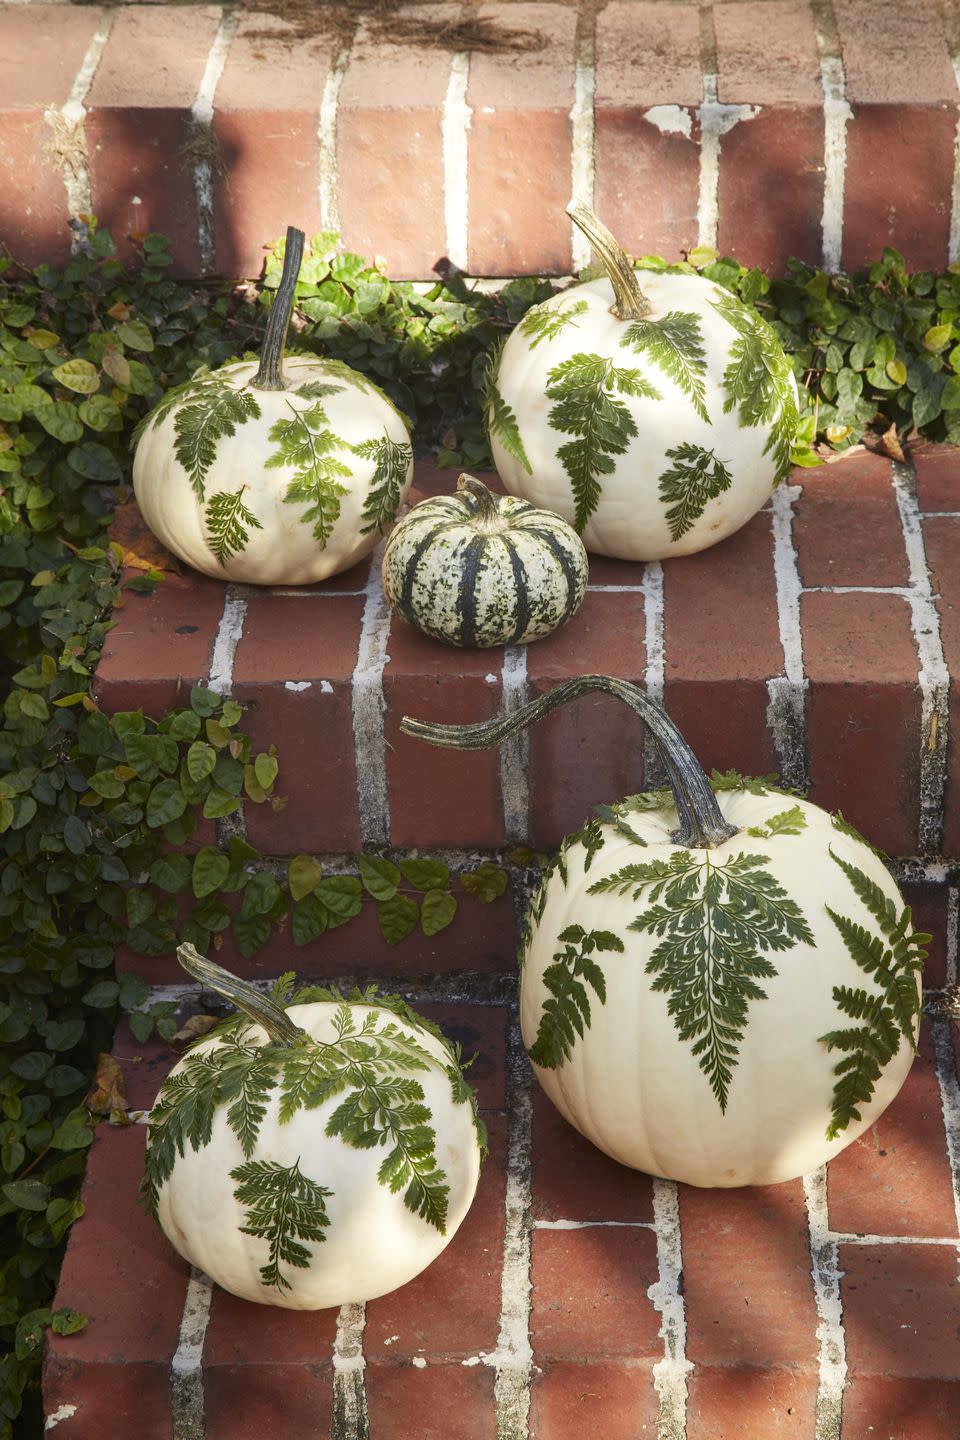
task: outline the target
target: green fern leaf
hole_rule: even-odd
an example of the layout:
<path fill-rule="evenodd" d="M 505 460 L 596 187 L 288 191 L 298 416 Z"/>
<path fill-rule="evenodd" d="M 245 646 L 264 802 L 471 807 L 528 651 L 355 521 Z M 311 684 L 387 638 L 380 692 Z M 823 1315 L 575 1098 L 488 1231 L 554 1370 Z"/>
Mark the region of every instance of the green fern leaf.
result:
<path fill-rule="evenodd" d="M 646 354 L 687 394 L 699 416 L 707 423 L 711 423 L 706 404 L 705 380 L 706 374 L 706 357 L 699 319 L 695 313 L 672 311 L 658 321 L 642 320 L 632 323 L 624 334 L 620 344 L 633 348 L 638 354 Z"/>
<path fill-rule="evenodd" d="M 176 457 L 186 472 L 197 499 L 202 502 L 205 497 L 205 479 L 216 458 L 219 440 L 236 434 L 236 428 L 261 415 L 260 407 L 255 395 L 248 389 L 234 389 L 224 380 L 211 375 L 177 412 L 174 424 Z"/>
<path fill-rule="evenodd" d="M 759 838 L 769 838 L 774 835 L 796 835 L 801 833 L 807 828 L 807 822 L 803 810 L 798 806 L 794 806 L 770 817 L 761 825 L 749 828 L 747 834 Z"/>
<path fill-rule="evenodd" d="M 834 1030 L 819 1038 L 829 1051 L 844 1051 L 844 1058 L 834 1067 L 835 1082 L 827 1139 L 836 1138 L 852 1121 L 862 1120 L 862 1106 L 869 1104 L 883 1070 L 904 1041 L 916 1050 L 921 1002 L 917 978 L 922 971 L 929 935 L 912 930 L 910 908 L 900 909 L 865 872 L 830 851 L 832 857 L 844 873 L 876 925 L 879 934 L 826 906 L 828 913 L 854 962 L 880 989 L 872 992 L 847 986 L 834 986 L 833 997 L 841 1013 L 863 1023 L 857 1027 Z"/>
<path fill-rule="evenodd" d="M 765 856 L 742 854 L 720 864 L 679 851 L 666 860 L 632 864 L 591 886 L 590 894 L 613 893 L 646 899 L 646 908 L 631 922 L 630 929 L 663 937 L 646 964 L 646 973 L 653 976 L 652 989 L 669 994 L 668 1009 L 681 1039 L 687 1041 L 724 1112 L 751 1003 L 767 995 L 757 981 L 777 974 L 765 953 L 787 950 L 799 942 L 812 943 L 812 932 L 801 911 L 763 864 Z"/>
<path fill-rule="evenodd" d="M 724 373 L 724 386 L 727 392 L 724 407 L 725 413 L 737 408 L 741 426 L 751 427 L 764 423 L 778 422 L 766 447 L 775 449 L 778 480 L 785 472 L 783 454 L 786 433 L 789 428 L 788 454 L 794 438 L 796 423 L 789 418 L 797 413 L 790 382 L 791 368 L 776 334 L 765 322 L 732 296 L 724 295 L 711 302 L 716 310 L 737 332 L 738 338 L 731 347 L 730 360 Z"/>
<path fill-rule="evenodd" d="M 208 499 L 205 515 L 207 530 L 207 542 L 213 554 L 222 566 L 234 555 L 244 550 L 249 542 L 249 528 L 263 529 L 262 524 L 257 518 L 242 502 L 242 496 L 247 487 L 243 485 L 238 492 L 232 493 L 224 491 L 217 492 Z"/>
<path fill-rule="evenodd" d="M 660 475 L 658 484 L 660 499 L 669 507 L 666 516 L 672 541 L 678 540 L 688 531 L 703 512 L 708 501 L 729 489 L 732 482 L 732 476 L 723 463 L 716 459 L 714 452 L 690 443 L 685 442 L 665 453 L 675 464 Z"/>
<path fill-rule="evenodd" d="M 544 969 L 543 982 L 550 994 L 544 1005 L 534 1043 L 528 1049 L 529 1057 L 542 1068 L 558 1068 L 569 1058 L 576 1041 L 590 1025 L 591 1009 L 588 985 L 602 1004 L 606 1002 L 606 989 L 603 971 L 591 957 L 596 952 L 623 952 L 623 942 L 610 931 L 585 931 L 580 925 L 572 925 L 561 932 L 557 939 L 565 948 L 555 953 L 553 963 Z"/>
<path fill-rule="evenodd" d="M 495 436 L 506 451 L 521 464 L 528 474 L 532 474 L 532 468 L 521 437 L 515 413 L 505 400 L 494 382 L 487 383 L 485 394 L 487 423 L 490 435 Z"/>
<path fill-rule="evenodd" d="M 557 453 L 571 481 L 576 505 L 574 526 L 581 533 L 596 509 L 601 493 L 600 477 L 614 472 L 615 462 L 609 457 L 624 453 L 638 432 L 630 410 L 614 396 L 613 391 L 658 400 L 661 394 L 635 370 L 619 369 L 602 356 L 579 353 L 554 367 L 548 374 L 547 397 L 554 402 L 547 419 L 553 429 L 578 437 L 559 447 Z"/>
<path fill-rule="evenodd" d="M 327 1240 L 324 1231 L 331 1223 L 324 1203 L 334 1193 L 301 1173 L 299 1160 L 287 1168 L 273 1161 L 251 1161 L 232 1170 L 229 1177 L 237 1182 L 234 1194 L 237 1202 L 246 1208 L 246 1224 L 240 1227 L 242 1233 L 268 1241 L 270 1257 L 259 1273 L 264 1284 L 282 1290 L 290 1290 L 292 1286 L 280 1267 L 285 1265 L 303 1269 L 309 1266 L 313 1254 L 301 1241 L 321 1243 Z"/>
<path fill-rule="evenodd" d="M 361 528 L 361 534 L 384 530 L 395 520 L 399 509 L 401 494 L 413 456 L 411 444 L 394 442 L 386 433 L 381 440 L 369 440 L 352 447 L 355 455 L 374 460 L 375 470 L 370 483 L 370 489 L 363 506 L 362 517 L 366 523 Z"/>
<path fill-rule="evenodd" d="M 543 302 L 529 309 L 518 326 L 519 332 L 530 340 L 529 349 L 534 350 L 541 341 L 554 339 L 563 329 L 572 324 L 576 329 L 576 317 L 587 311 L 588 307 L 586 300 L 579 300 L 572 303 L 562 303 L 558 305 L 551 302 Z"/>
<path fill-rule="evenodd" d="M 298 411 L 288 403 L 293 419 L 276 421 L 269 432 L 269 438 L 277 447 L 265 462 L 266 468 L 293 468 L 296 472 L 287 485 L 283 503 L 306 505 L 301 522 L 313 525 L 313 534 L 321 548 L 326 547 L 340 513 L 341 497 L 349 492 L 337 477 L 349 478 L 351 470 L 330 452 L 346 445 L 328 428 L 329 420 L 320 400 L 306 410 Z"/>

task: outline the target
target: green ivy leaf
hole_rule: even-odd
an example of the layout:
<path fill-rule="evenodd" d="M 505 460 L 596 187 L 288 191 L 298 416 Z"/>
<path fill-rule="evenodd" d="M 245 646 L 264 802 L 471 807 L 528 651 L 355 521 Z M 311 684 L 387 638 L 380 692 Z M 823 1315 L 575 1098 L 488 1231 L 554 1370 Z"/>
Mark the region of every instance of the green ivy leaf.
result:
<path fill-rule="evenodd" d="M 152 788 L 148 797 L 146 807 L 146 823 L 151 828 L 156 828 L 175 820 L 184 813 L 187 803 L 179 784 L 174 780 L 169 779 L 161 781 Z"/>
<path fill-rule="evenodd" d="M 322 866 L 314 857 L 306 855 L 297 855 L 289 861 L 287 876 L 291 896 L 296 901 L 302 900 L 312 892 L 320 882 L 323 875 Z"/>
<path fill-rule="evenodd" d="M 421 913 L 421 925 L 424 935 L 432 936 L 447 928 L 454 918 L 457 910 L 457 900 L 450 894 L 433 888 L 426 892 L 422 900 Z"/>
<path fill-rule="evenodd" d="M 400 869 L 403 876 L 413 887 L 421 891 L 436 890 L 445 891 L 450 884 L 450 874 L 449 867 L 441 862 L 428 859 L 413 858 L 400 861 Z"/>
<path fill-rule="evenodd" d="M 506 871 L 488 861 L 484 861 L 474 871 L 466 871 L 461 874 L 460 881 L 462 888 L 469 894 L 484 904 L 490 903 L 506 891 L 508 880 Z"/>
<path fill-rule="evenodd" d="M 409 898 L 401 894 L 396 894 L 390 899 L 376 902 L 376 909 L 378 924 L 384 939 L 389 945 L 396 945 L 408 936 L 416 928 L 420 913 L 419 906 Z"/>
<path fill-rule="evenodd" d="M 192 889 L 196 898 L 200 899 L 220 889 L 226 881 L 230 871 L 230 862 L 228 856 L 214 846 L 205 846 L 197 854 L 193 862 L 192 873 Z"/>
<path fill-rule="evenodd" d="M 397 893 L 397 888 L 401 878 L 401 873 L 397 866 L 380 856 L 365 854 L 361 854 L 359 858 L 360 877 L 364 888 L 374 899 L 384 901 L 392 899 Z"/>
<path fill-rule="evenodd" d="M 91 395 L 99 389 L 100 379 L 96 367 L 88 361 L 81 359 L 72 359 L 52 369 L 51 373 L 54 380 L 62 387 L 78 393 Z"/>
<path fill-rule="evenodd" d="M 187 771 L 191 779 L 196 783 L 200 783 L 212 773 L 216 764 L 217 756 L 215 749 L 210 744 L 197 740 L 189 747 L 186 758 Z"/>

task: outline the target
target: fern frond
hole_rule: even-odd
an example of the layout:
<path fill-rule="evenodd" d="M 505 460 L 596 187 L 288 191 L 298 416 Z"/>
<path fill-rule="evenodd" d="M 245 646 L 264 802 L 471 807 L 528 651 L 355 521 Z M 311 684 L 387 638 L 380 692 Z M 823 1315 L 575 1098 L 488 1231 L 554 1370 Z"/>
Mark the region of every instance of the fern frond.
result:
<path fill-rule="evenodd" d="M 730 488 L 732 481 L 731 473 L 722 462 L 716 459 L 714 452 L 685 441 L 675 448 L 665 452 L 675 464 L 660 475 L 658 485 L 660 498 L 668 507 L 666 516 L 672 541 L 677 541 L 688 531 L 703 512 L 709 500 L 718 496 Z"/>
<path fill-rule="evenodd" d="M 174 426 L 176 436 L 175 455 L 186 472 L 197 499 L 202 502 L 205 498 L 205 479 L 216 458 L 220 440 L 234 435 L 238 426 L 260 416 L 260 406 L 252 390 L 234 388 L 212 375 L 177 411 Z"/>
<path fill-rule="evenodd" d="M 706 358 L 700 321 L 695 313 L 672 311 L 658 321 L 643 320 L 632 323 L 622 337 L 621 344 L 630 347 L 639 354 L 646 354 L 687 394 L 699 416 L 710 424 L 705 392 Z"/>
<path fill-rule="evenodd" d="M 243 486 L 236 492 L 218 491 L 211 496 L 207 503 L 205 514 L 208 546 L 222 567 L 234 555 L 243 551 L 249 543 L 249 529 L 263 529 L 261 522 L 242 502 L 242 496 L 247 487 Z"/>
<path fill-rule="evenodd" d="M 587 302 L 582 299 L 572 303 L 563 302 L 557 305 L 551 301 L 546 301 L 532 307 L 519 323 L 518 330 L 530 341 L 529 350 L 534 350 L 541 341 L 554 339 L 565 328 L 569 325 L 576 327 L 576 317 L 587 311 L 588 307 Z"/>
<path fill-rule="evenodd" d="M 544 969 L 543 982 L 550 994 L 544 1005 L 535 1039 L 527 1051 L 534 1062 L 544 1068 L 558 1068 L 570 1057 L 576 1040 L 590 1024 L 591 1012 L 588 985 L 602 1005 L 607 1000 L 604 972 L 591 957 L 596 952 L 624 952 L 623 941 L 610 931 L 585 931 L 578 924 L 566 928 L 557 938 L 564 948 L 555 954 L 553 963 Z"/>
<path fill-rule="evenodd" d="M 237 1202 L 247 1208 L 246 1224 L 240 1227 L 242 1233 L 268 1241 L 269 1259 L 259 1271 L 264 1284 L 284 1291 L 293 1288 L 279 1266 L 287 1265 L 297 1268 L 307 1268 L 312 1258 L 311 1252 L 301 1241 L 323 1243 L 326 1239 L 325 1230 L 331 1223 L 324 1203 L 334 1193 L 301 1173 L 299 1160 L 287 1168 L 273 1161 L 251 1161 L 230 1171 L 230 1178 L 237 1182 L 234 1194 Z"/>
<path fill-rule="evenodd" d="M 361 534 L 384 530 L 395 520 L 399 509 L 401 494 L 413 456 L 412 446 L 405 442 L 395 442 L 385 433 L 382 439 L 365 441 L 352 447 L 354 454 L 374 461 L 375 467 L 368 494 L 363 505 L 362 518 L 366 522 L 361 528 Z"/>

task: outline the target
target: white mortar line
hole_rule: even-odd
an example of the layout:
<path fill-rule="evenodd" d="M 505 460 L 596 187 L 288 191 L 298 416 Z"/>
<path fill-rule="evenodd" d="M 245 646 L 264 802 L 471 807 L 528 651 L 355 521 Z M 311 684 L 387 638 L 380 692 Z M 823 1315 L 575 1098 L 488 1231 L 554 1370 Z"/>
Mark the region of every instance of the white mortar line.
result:
<path fill-rule="evenodd" d="M 951 264 L 960 258 L 960 113 L 959 111 L 955 136 L 954 167 L 948 253 L 948 260 Z M 941 0 L 941 8 L 948 48 L 958 90 L 960 90 L 960 23 L 958 19 L 955 0 Z"/>
<path fill-rule="evenodd" d="M 364 1375 L 366 1363 L 363 1352 L 363 1342 L 366 1316 L 364 1304 L 344 1304 L 339 1310 L 333 1352 L 333 1411 L 330 1429 L 331 1440 L 366 1440 L 369 1435 Z"/>
<path fill-rule="evenodd" d="M 922 701 L 920 772 L 920 812 L 918 824 L 918 848 L 922 854 L 938 854 L 942 844 L 947 771 L 947 745 L 950 725 L 948 708 L 950 680 L 941 638 L 939 618 L 934 599 L 917 504 L 915 477 L 912 468 L 894 463 L 892 473 L 910 576 L 909 600 L 912 626 L 919 663 L 919 679 Z"/>
<path fill-rule="evenodd" d="M 580 1221 L 560 1219 L 556 1220 L 534 1220 L 531 1227 L 535 1230 L 546 1230 L 569 1231 L 584 1229 L 603 1228 L 641 1228 L 655 1231 L 657 1227 L 654 1222 L 627 1221 L 621 1220 L 592 1220 Z"/>
<path fill-rule="evenodd" d="M 246 599 L 238 596 L 233 586 L 229 585 L 226 589 L 223 611 L 214 642 L 210 665 L 208 687 L 224 698 L 229 698 L 232 692 L 234 666 L 237 649 L 242 636 L 247 607 Z"/>
<path fill-rule="evenodd" d="M 445 231 L 447 259 L 464 272 L 468 267 L 468 216 L 469 212 L 468 139 L 472 112 L 466 100 L 470 65 L 469 51 L 452 54 L 450 73 L 442 111 L 442 141 Z"/>
<path fill-rule="evenodd" d="M 675 1182 L 653 1178 L 654 1229 L 656 1233 L 659 1278 L 648 1290 L 648 1296 L 661 1317 L 659 1335 L 664 1345 L 664 1356 L 653 1367 L 654 1386 L 659 1398 L 657 1431 L 662 1440 L 681 1440 L 686 1432 L 687 1378 L 694 1366 L 686 1357 L 686 1319 L 682 1288 L 682 1240 L 677 1186 Z"/>
<path fill-rule="evenodd" d="M 807 594 L 817 593 L 834 594 L 863 594 L 886 595 L 894 596 L 908 601 L 912 598 L 913 592 L 909 587 L 886 585 L 855 585 L 822 584 L 818 585 L 806 585 L 802 587 L 802 593 Z"/>
<path fill-rule="evenodd" d="M 499 761 L 505 837 L 508 842 L 526 843 L 529 832 L 529 732 L 524 730 L 506 740 L 500 747 Z M 522 707 L 528 699 L 527 671 L 527 645 L 510 645 L 505 648 L 501 673 L 503 714 L 513 713 Z"/>
<path fill-rule="evenodd" d="M 574 99 L 570 114 L 571 130 L 571 182 L 572 200 L 593 209 L 595 194 L 595 100 L 596 78 L 596 20 L 593 14 L 581 13 L 576 21 Z M 571 221 L 572 246 L 571 251 L 573 270 L 578 273 L 591 263 L 592 253 L 590 242 Z"/>
<path fill-rule="evenodd" d="M 236 12 L 229 8 L 223 11 L 217 31 L 213 39 L 196 97 L 191 110 L 191 121 L 196 132 L 206 132 L 213 143 L 213 121 L 215 93 L 225 66 L 229 49 L 237 29 L 239 18 Z M 196 160 L 194 168 L 194 185 L 197 203 L 198 237 L 201 271 L 208 272 L 214 268 L 215 260 L 213 169 L 210 159 L 202 157 Z"/>
<path fill-rule="evenodd" d="M 948 889 L 947 902 L 945 980 L 947 986 L 956 985 L 958 978 L 958 943 L 960 943 L 960 892 L 954 885 Z"/>
<path fill-rule="evenodd" d="M 819 1378 L 815 1417 L 815 1440 L 840 1440 L 842 1416 L 842 1400 L 847 1374 L 845 1336 L 843 1327 L 838 1242 L 829 1229 L 826 1166 L 803 1176 L 812 1264 L 811 1272 L 818 1320 L 817 1335 L 819 1350 Z"/>
<path fill-rule="evenodd" d="M 349 62 L 352 46 L 351 40 L 339 48 L 332 62 L 325 81 L 320 108 L 317 136 L 318 146 L 318 189 L 320 222 L 323 229 L 339 232 L 341 227 L 339 207 L 339 178 L 337 152 L 337 123 L 340 95 L 344 76 Z"/>
<path fill-rule="evenodd" d="M 894 877 L 901 883 L 915 883 L 948 884 L 956 881 L 960 862 L 943 860 L 932 861 L 922 857 L 899 857 L 886 862 Z"/>
<path fill-rule="evenodd" d="M 845 73 L 830 0 L 821 0 L 813 8 L 815 32 L 819 53 L 824 122 L 824 187 L 821 232 L 822 261 L 826 271 L 837 272 L 841 267 L 845 189 L 846 147 L 846 127 L 853 113 L 845 95 Z"/>
<path fill-rule="evenodd" d="M 44 1430 L 49 1431 L 55 1428 L 63 1421 L 72 1418 L 77 1412 L 78 1406 L 74 1404 L 62 1404 L 53 1412 L 46 1416 Z M 13 0 L 13 3 L 31 3 L 31 0 Z"/>
<path fill-rule="evenodd" d="M 946 1138 L 947 1155 L 951 1173 L 955 1213 L 960 1229 L 960 1085 L 958 1081 L 951 1026 L 948 1021 L 936 1021 L 932 1027 L 942 1111 Z"/>
<path fill-rule="evenodd" d="M 802 591 L 796 550 L 793 539 L 793 505 L 802 493 L 801 487 L 782 483 L 774 492 L 772 499 L 773 560 L 777 603 L 779 636 L 784 657 L 783 673 L 767 681 L 768 696 L 767 721 L 777 752 L 782 779 L 789 786 L 805 791 L 808 784 L 806 753 L 805 701 L 808 682 L 804 675 L 800 601 Z"/>
<path fill-rule="evenodd" d="M 89 170 L 89 159 L 84 128 L 86 113 L 85 104 L 114 21 L 115 9 L 111 7 L 105 10 L 90 42 L 74 80 L 67 100 L 62 107 L 51 106 L 44 115 L 50 125 L 65 124 L 72 132 L 74 163 L 67 165 L 62 175 L 67 195 L 68 211 L 71 218 L 92 212 L 93 206 Z M 74 233 L 71 240 L 72 249 L 77 250 L 82 243 L 81 234 Z"/>
<path fill-rule="evenodd" d="M 613 593 L 640 593 L 646 595 L 648 591 L 648 586 L 644 584 L 634 585 L 616 585 L 599 582 L 595 584 L 588 584 L 586 588 L 588 592 Z M 659 564 L 659 562 L 647 562 L 651 564 Z"/>
<path fill-rule="evenodd" d="M 920 512 L 919 517 L 921 522 L 931 519 L 942 518 L 960 519 L 960 510 L 941 510 L 939 511 L 926 511 Z"/>
<path fill-rule="evenodd" d="M 640 589 L 644 597 L 646 668 L 644 679 L 644 687 L 649 698 L 662 706 L 664 702 L 665 674 L 664 578 L 662 565 L 657 561 L 645 562 Z M 644 726 L 644 786 L 651 789 L 663 783 L 665 775 L 658 746 Z"/>
<path fill-rule="evenodd" d="M 855 1232 L 839 1232 L 829 1231 L 829 1238 L 838 1244 L 855 1245 L 913 1245 L 944 1246 L 956 1249 L 960 1247 L 960 1237 L 935 1237 L 878 1235 Z"/>
<path fill-rule="evenodd" d="M 372 556 L 359 642 L 357 662 L 352 677 L 352 715 L 355 749 L 356 778 L 361 841 L 363 845 L 388 845 L 390 837 L 390 812 L 387 779 L 384 713 L 383 671 L 388 659 L 387 648 L 390 633 L 391 611 L 383 592 L 381 574 L 382 555 L 385 544 L 383 539 Z"/>
<path fill-rule="evenodd" d="M 173 1440 L 195 1440 L 204 1434 L 204 1397 L 202 1355 L 205 1337 L 209 1322 L 212 1294 L 212 1282 L 206 1274 L 193 1266 L 187 1288 L 181 1320 L 178 1346 L 171 1363 L 171 1379 Z"/>
<path fill-rule="evenodd" d="M 495 1393 L 498 1440 L 528 1440 L 529 1390 L 533 1356 L 529 1336 L 530 1307 L 532 1098 L 531 1077 L 517 1023 L 511 1020 L 507 1060 L 508 1100 L 509 1119 L 505 1203 L 504 1259 L 501 1280 L 501 1305 L 497 1350 L 483 1359 L 496 1368 Z"/>
<path fill-rule="evenodd" d="M 758 106 L 721 104 L 717 97 L 718 77 L 716 73 L 704 73 L 703 78 L 703 100 L 698 110 L 700 125 L 700 152 L 698 208 L 698 245 L 715 248 L 717 244 L 719 221 L 719 189 L 721 137 L 738 123 L 755 117 L 760 112 Z"/>

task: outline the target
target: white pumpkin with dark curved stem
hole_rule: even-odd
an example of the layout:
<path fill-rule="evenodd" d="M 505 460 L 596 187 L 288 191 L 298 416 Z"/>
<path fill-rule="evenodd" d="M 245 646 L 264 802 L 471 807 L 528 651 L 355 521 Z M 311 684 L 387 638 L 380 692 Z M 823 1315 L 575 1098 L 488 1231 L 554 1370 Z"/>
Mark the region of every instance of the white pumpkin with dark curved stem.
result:
<path fill-rule="evenodd" d="M 475 477 L 460 475 L 456 493 L 424 500 L 395 526 L 384 552 L 382 569 L 385 597 L 405 620 L 431 637 L 459 646 L 479 648 L 529 642 L 552 633 L 573 616 L 583 599 L 588 577 L 588 560 L 581 540 L 564 520 L 514 497 L 497 496 Z"/>
<path fill-rule="evenodd" d="M 473 1092 L 463 1079 L 457 1053 L 436 1028 L 395 997 L 307 992 L 303 1002 L 281 1006 L 184 945 L 177 954 L 190 974 L 237 1005 L 242 1013 L 206 1036 L 174 1067 L 162 1086 L 150 1118 L 144 1192 L 166 1235 L 182 1256 L 232 1293 L 248 1300 L 293 1309 L 317 1309 L 376 1298 L 415 1278 L 444 1249 L 466 1215 L 475 1193 L 485 1140 Z"/>
<path fill-rule="evenodd" d="M 471 749 L 496 744 L 571 698 L 597 689 L 615 695 L 644 717 L 660 748 L 672 790 L 636 796 L 606 808 L 563 844 L 531 904 L 521 960 L 521 1022 L 525 1044 L 542 1086 L 564 1116 L 607 1154 L 636 1169 L 694 1185 L 722 1187 L 782 1182 L 815 1169 L 856 1139 L 883 1111 L 901 1088 L 914 1058 L 921 1010 L 921 971 L 928 935 L 916 933 L 893 879 L 869 844 L 838 816 L 760 781 L 729 777 L 712 788 L 676 727 L 635 685 L 608 677 L 589 676 L 567 682 L 511 715 L 476 726 L 445 726 L 404 719 L 401 729 L 439 745 Z"/>
<path fill-rule="evenodd" d="M 368 553 L 394 520 L 412 481 L 413 457 L 406 420 L 377 385 L 343 363 L 318 356 L 282 356 L 303 250 L 303 232 L 289 229 L 282 277 L 270 312 L 260 360 L 231 362 L 171 390 L 137 429 L 133 481 L 138 505 L 152 531 L 173 553 L 201 572 L 226 580 L 265 585 L 314 583 L 350 567 Z"/>
<path fill-rule="evenodd" d="M 575 526 L 589 552 L 632 560 L 655 560 L 698 552 L 736 531 L 758 511 L 787 472 L 799 420 L 796 383 L 779 339 L 757 313 L 728 291 L 699 275 L 635 270 L 613 237 L 590 211 L 579 205 L 569 213 L 595 246 L 607 276 L 571 287 L 531 309 L 508 338 L 487 385 L 486 412 L 493 458 L 507 491 L 558 514 Z"/>

